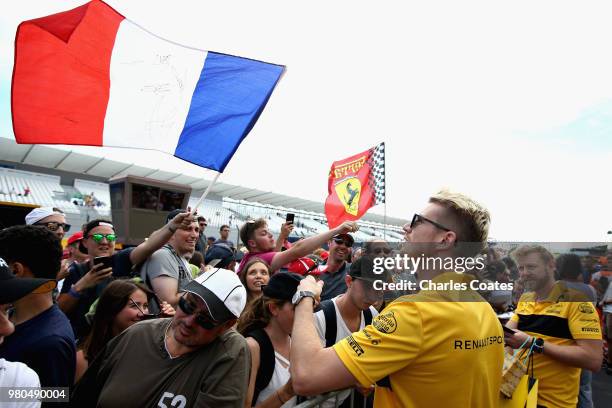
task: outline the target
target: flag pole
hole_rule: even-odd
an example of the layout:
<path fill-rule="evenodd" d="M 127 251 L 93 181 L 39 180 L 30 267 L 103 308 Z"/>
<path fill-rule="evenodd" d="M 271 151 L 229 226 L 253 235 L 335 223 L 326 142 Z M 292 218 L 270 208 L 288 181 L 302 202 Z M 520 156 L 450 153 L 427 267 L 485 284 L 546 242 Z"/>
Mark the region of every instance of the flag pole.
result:
<path fill-rule="evenodd" d="M 221 173 L 217 172 L 216 174 L 202 195 L 198 200 L 192 209 L 192 213 L 195 214 L 200 205 L 201 205 L 203 201 L 209 193 L 213 185 L 214 185 Z"/>

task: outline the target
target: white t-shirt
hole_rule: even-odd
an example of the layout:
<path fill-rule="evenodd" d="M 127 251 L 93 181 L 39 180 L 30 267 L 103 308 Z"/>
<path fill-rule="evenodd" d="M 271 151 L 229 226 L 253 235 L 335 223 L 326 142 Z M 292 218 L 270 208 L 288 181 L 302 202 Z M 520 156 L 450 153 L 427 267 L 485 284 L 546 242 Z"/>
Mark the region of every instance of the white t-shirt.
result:
<path fill-rule="evenodd" d="M 255 405 L 260 404 L 288 382 L 290 377 L 290 373 L 289 369 L 290 365 L 289 361 L 280 354 L 275 351 L 275 365 L 273 375 L 267 387 L 260 391 Z M 297 397 L 294 397 L 281 406 L 281 408 L 290 408 L 297 405 Z"/>
<path fill-rule="evenodd" d="M 337 306 L 336 302 L 342 295 L 340 295 L 332 299 L 331 299 L 334 305 L 336 316 L 336 337 L 335 342 L 338 342 L 352 334 L 341 316 Z M 322 346 L 325 347 L 326 341 L 325 335 L 326 329 L 326 325 L 325 316 L 323 310 L 320 310 L 314 314 L 314 321 Z M 324 408 L 330 408 L 336 406 L 336 398 L 338 402 L 338 407 L 350 394 L 351 390 L 347 390 L 334 397 L 322 402 L 320 406 Z M 359 331 L 365 327 L 365 320 L 363 312 L 361 314 L 361 319 L 359 327 Z M 372 319 L 378 315 L 378 311 L 372 306 L 369 307 L 370 311 L 372 314 Z"/>
<path fill-rule="evenodd" d="M 342 295 L 340 295 L 332 299 L 335 308 L 336 316 L 336 325 L 337 329 L 336 338 L 336 343 L 353 333 L 349 329 L 341 316 L 337 306 L 336 302 Z M 320 310 L 314 314 L 314 323 L 323 346 L 325 347 L 326 342 L 325 339 L 325 332 L 326 324 L 323 310 Z M 361 316 L 361 320 L 359 330 L 362 330 L 365 326 L 365 319 L 362 311 Z M 378 315 L 378 311 L 372 306 L 369 307 L 373 318 Z"/>
<path fill-rule="evenodd" d="M 40 388 L 40 383 L 38 375 L 30 368 L 24 364 L 19 362 L 10 362 L 0 358 L 0 387 L 8 387 L 12 388 L 19 387 L 31 387 Z M 4 408 L 39 408 L 42 404 L 39 402 L 2 402 L 1 406 Z"/>

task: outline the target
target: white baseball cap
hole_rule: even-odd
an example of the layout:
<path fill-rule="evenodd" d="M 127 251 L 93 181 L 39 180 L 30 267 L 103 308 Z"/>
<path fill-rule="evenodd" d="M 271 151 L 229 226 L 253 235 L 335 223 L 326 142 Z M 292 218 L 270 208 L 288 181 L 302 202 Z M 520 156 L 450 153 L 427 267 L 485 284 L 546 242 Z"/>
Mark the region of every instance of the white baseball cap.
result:
<path fill-rule="evenodd" d="M 217 268 L 206 272 L 194 279 L 185 286 L 184 290 L 200 297 L 206 305 L 213 319 L 219 322 L 224 322 L 239 317 L 243 310 L 246 304 L 247 293 L 238 276 L 235 272 L 225 269 Z"/>
<path fill-rule="evenodd" d="M 64 216 L 64 214 L 53 209 L 53 207 L 40 207 L 34 209 L 26 215 L 25 219 L 26 225 L 32 225 L 47 217 L 55 214 Z"/>

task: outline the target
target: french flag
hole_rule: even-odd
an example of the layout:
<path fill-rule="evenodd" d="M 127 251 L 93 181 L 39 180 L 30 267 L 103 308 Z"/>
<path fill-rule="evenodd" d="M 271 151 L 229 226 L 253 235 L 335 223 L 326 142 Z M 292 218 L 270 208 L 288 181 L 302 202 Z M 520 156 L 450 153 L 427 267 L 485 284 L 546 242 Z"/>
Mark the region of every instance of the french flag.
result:
<path fill-rule="evenodd" d="M 31 144 L 66 144 L 123 147 L 160 150 L 203 167 L 222 172 L 241 142 L 255 124 L 284 70 L 283 66 L 182 46 L 155 36 L 127 19 L 102 1 L 95 0 L 72 10 L 23 22 L 18 27 L 15 46 L 15 59 L 12 83 L 12 114 L 14 134 L 18 143 Z"/>

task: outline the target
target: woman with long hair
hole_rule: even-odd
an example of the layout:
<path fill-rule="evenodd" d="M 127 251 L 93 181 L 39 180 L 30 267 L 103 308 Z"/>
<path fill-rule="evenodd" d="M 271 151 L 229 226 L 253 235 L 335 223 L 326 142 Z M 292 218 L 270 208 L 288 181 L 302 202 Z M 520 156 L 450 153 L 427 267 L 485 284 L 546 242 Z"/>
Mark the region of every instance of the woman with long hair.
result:
<path fill-rule="evenodd" d="M 246 338 L 251 354 L 251 373 L 245 407 L 281 407 L 286 408 L 295 406 L 297 402 L 292 386 L 289 373 L 290 338 L 294 316 L 294 307 L 291 300 L 302 277 L 291 273 L 277 273 L 271 277 L 268 284 L 263 287 L 262 295 L 248 304 L 238 322 L 237 330 Z"/>
<path fill-rule="evenodd" d="M 157 317 L 148 314 L 149 297 L 154 296 L 150 290 L 140 283 L 129 280 L 114 280 L 104 289 L 97 303 L 91 330 L 77 353 L 77 359 L 76 382 L 83 375 L 89 364 L 103 349 L 110 340 L 132 325 L 146 318 Z M 167 302 L 162 302 L 162 311 L 160 317 L 174 314 L 174 310 Z"/>
<path fill-rule="evenodd" d="M 243 285 L 247 291 L 247 304 L 262 295 L 262 287 L 268 284 L 270 277 L 270 269 L 268 264 L 260 258 L 254 257 L 248 261 L 240 273 L 239 277 Z"/>

